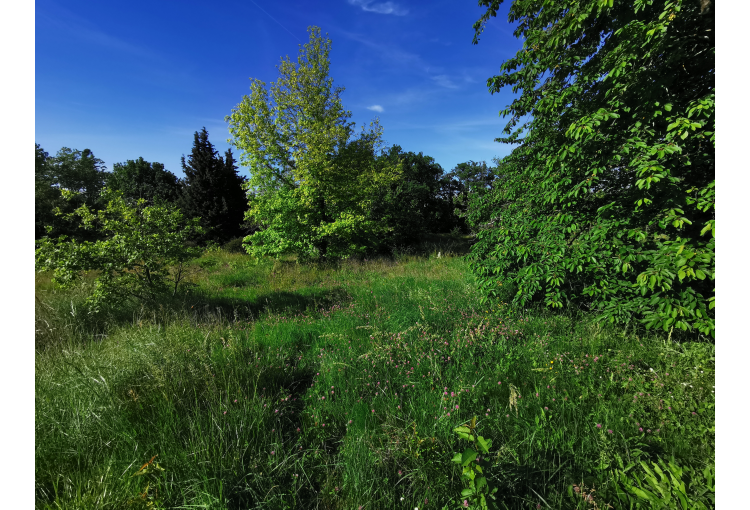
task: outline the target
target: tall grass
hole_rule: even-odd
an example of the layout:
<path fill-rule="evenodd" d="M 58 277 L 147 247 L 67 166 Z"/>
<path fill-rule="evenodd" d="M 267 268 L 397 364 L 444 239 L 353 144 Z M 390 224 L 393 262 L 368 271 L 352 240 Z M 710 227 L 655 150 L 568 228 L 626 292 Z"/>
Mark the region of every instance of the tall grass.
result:
<path fill-rule="evenodd" d="M 703 469 L 714 464 L 714 347 L 706 344 L 673 342 L 658 336 L 639 336 L 593 323 L 589 318 L 531 312 L 523 316 L 510 315 L 502 303 L 483 309 L 463 259 L 440 255 L 403 255 L 394 259 L 349 261 L 327 266 L 302 266 L 291 260 L 255 260 L 243 255 L 213 252 L 195 261 L 195 290 L 156 309 L 131 308 L 94 321 L 70 312 L 85 294 L 54 291 L 42 275 L 37 280 L 36 435 L 36 506 L 40 508 L 336 508 L 454 508 L 463 503 L 461 473 L 449 460 L 463 447 L 451 430 L 477 416 L 481 435 L 494 441 L 485 471 L 496 492 L 498 508 L 619 508 L 617 475 L 630 476 L 643 467 L 637 461 L 671 460 L 686 469 Z M 695 485 L 686 489 L 695 501 L 712 496 Z"/>

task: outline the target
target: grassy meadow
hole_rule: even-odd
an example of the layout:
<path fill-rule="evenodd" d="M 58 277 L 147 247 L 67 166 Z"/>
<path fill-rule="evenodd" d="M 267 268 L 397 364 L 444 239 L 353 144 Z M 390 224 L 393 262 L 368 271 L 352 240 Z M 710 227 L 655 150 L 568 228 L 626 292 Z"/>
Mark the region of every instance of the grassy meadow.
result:
<path fill-rule="evenodd" d="M 503 303 L 481 307 L 472 276 L 461 254 L 467 247 L 456 239 L 439 238 L 414 253 L 373 260 L 350 260 L 325 266 L 297 264 L 294 260 L 257 260 L 243 254 L 212 251 L 191 263 L 192 290 L 157 307 L 130 307 L 93 319 L 80 312 L 86 288 L 69 292 L 54 289 L 46 275 L 36 275 L 35 498 L 36 508 L 377 509 L 463 508 L 461 469 L 450 460 L 469 445 L 452 430 L 477 416 L 477 433 L 493 441 L 490 453 L 479 460 L 501 508 L 712 508 L 715 437 L 714 345 L 594 323 L 590 316 L 530 311 L 514 316 Z M 652 507 L 649 493 L 666 504 Z"/>

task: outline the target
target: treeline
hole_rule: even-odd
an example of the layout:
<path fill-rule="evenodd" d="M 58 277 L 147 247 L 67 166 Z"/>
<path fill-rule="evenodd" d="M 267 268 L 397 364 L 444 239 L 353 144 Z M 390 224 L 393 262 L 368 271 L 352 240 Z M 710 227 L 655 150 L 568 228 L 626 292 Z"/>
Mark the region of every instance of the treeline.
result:
<path fill-rule="evenodd" d="M 126 201 L 133 202 L 143 198 L 148 205 L 169 204 L 180 209 L 185 219 L 198 218 L 205 233 L 193 235 L 191 241 L 201 246 L 211 243 L 222 245 L 262 230 L 264 225 L 246 220 L 248 201 L 245 178 L 240 176 L 231 148 L 221 157 L 208 139 L 208 132 L 204 129 L 195 133 L 191 154 L 182 157 L 182 167 L 185 177 L 181 179 L 158 162 L 148 162 L 142 158 L 114 164 L 112 171 L 107 171 L 103 161 L 95 157 L 91 150 L 61 149 L 52 157 L 36 143 L 35 190 L 35 236 L 56 239 L 63 235 L 81 241 L 99 239 L 100 233 L 94 229 L 84 229 L 70 214 L 84 204 L 95 213 L 105 206 L 101 193 L 104 188 L 120 192 Z M 421 153 L 405 152 L 396 144 L 373 158 L 372 164 L 396 163 L 403 169 L 400 178 L 374 192 L 370 210 L 370 217 L 390 227 L 382 237 L 370 243 L 371 247 L 380 247 L 380 253 L 418 243 L 426 233 L 470 233 L 466 220 L 469 194 L 491 189 L 495 178 L 494 170 L 484 162 L 468 161 L 447 172 L 432 158 Z M 67 198 L 62 197 L 66 190 L 75 194 Z"/>

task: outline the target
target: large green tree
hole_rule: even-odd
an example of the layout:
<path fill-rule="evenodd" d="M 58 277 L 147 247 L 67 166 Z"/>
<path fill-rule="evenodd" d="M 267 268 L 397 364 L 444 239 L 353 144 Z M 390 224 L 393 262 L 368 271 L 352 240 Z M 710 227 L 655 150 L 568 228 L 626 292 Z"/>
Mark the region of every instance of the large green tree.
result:
<path fill-rule="evenodd" d="M 107 187 L 112 190 L 121 191 L 123 198 L 134 202 L 140 199 L 144 199 L 150 204 L 157 202 L 174 202 L 180 197 L 181 185 L 176 175 L 165 169 L 163 164 L 156 162 L 151 163 L 140 157 L 136 160 L 128 160 L 124 163 L 116 163 L 108 180 Z"/>
<path fill-rule="evenodd" d="M 93 234 L 78 227 L 63 216 L 54 215 L 58 207 L 67 214 L 85 203 L 89 208 L 97 209 L 101 207 L 100 195 L 109 175 L 103 161 L 95 157 L 91 149 L 76 150 L 65 147 L 61 148 L 53 158 L 38 144 L 35 144 L 35 227 L 37 239 L 46 235 L 53 237 L 64 235 L 79 237 L 89 237 Z M 71 200 L 63 200 L 61 193 L 64 189 L 76 193 Z M 52 227 L 48 233 L 46 227 Z"/>
<path fill-rule="evenodd" d="M 241 162 L 249 168 L 251 176 L 247 186 L 250 198 L 247 219 L 262 226 L 261 230 L 246 238 L 248 250 L 257 255 L 278 255 L 284 253 L 295 253 L 302 259 L 346 257 L 373 249 L 373 243 L 389 229 L 370 217 L 373 198 L 378 190 L 398 177 L 398 169 L 377 161 L 378 150 L 382 149 L 382 129 L 376 120 L 357 137 L 353 137 L 353 123 L 347 122 L 352 113 L 343 109 L 340 97 L 343 87 L 333 88 L 333 81 L 329 74 L 331 40 L 321 38 L 319 27 L 310 27 L 310 42 L 301 47 L 297 61 L 283 59 L 278 67 L 279 79 L 267 91 L 265 82 L 255 79 L 251 82 L 251 94 L 244 97 L 227 118 L 233 145 L 242 151 Z"/>
<path fill-rule="evenodd" d="M 379 157 L 384 164 L 391 166 L 401 165 L 401 176 L 389 186 L 381 189 L 373 203 L 371 218 L 389 227 L 389 232 L 381 239 L 384 247 L 404 246 L 417 243 L 429 232 L 445 231 L 446 222 L 450 223 L 451 208 L 441 202 L 440 191 L 443 169 L 433 158 L 422 153 L 404 152 L 400 146 L 395 145 Z"/>
<path fill-rule="evenodd" d="M 205 127 L 199 132 L 195 132 L 192 150 L 187 159 L 182 156 L 182 166 L 185 176 L 182 194 L 178 203 L 186 218 L 200 218 L 201 225 L 206 232 L 197 240 L 201 242 L 212 241 L 223 243 L 241 235 L 245 211 L 247 207 L 247 201 L 243 187 L 245 179 L 239 175 L 231 149 L 226 150 L 224 157 L 220 156 L 208 139 L 208 134 Z"/>
<path fill-rule="evenodd" d="M 539 299 L 552 308 L 571 304 L 598 312 L 599 317 L 622 322 L 638 319 L 647 327 L 676 328 L 714 335 L 715 221 L 715 110 L 714 15 L 709 1 L 694 0 L 614 2 L 610 0 L 548 1 L 514 0 L 508 20 L 517 24 L 515 35 L 523 40 L 523 48 L 501 66 L 501 74 L 487 80 L 491 93 L 510 86 L 519 95 L 502 114 L 511 116 L 500 141 L 519 144 L 503 162 L 504 183 L 472 204 L 469 215 L 475 226 L 482 226 L 471 263 L 489 297 L 497 296 L 502 285 L 513 288 L 516 307 Z M 487 19 L 495 15 L 502 0 L 481 0 L 487 11 L 475 25 L 475 43 Z"/>

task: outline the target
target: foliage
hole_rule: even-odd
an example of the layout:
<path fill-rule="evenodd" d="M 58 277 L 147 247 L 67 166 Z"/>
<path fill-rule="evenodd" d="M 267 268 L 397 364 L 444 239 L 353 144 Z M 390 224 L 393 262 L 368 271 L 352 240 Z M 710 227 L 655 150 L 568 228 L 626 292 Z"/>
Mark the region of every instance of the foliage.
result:
<path fill-rule="evenodd" d="M 469 206 L 469 200 L 483 197 L 489 191 L 495 187 L 496 169 L 489 167 L 485 161 L 479 162 L 470 161 L 459 164 L 445 176 L 446 184 L 451 191 L 450 198 L 454 208 L 454 213 L 461 221 L 460 225 L 465 229 Z"/>
<path fill-rule="evenodd" d="M 391 166 L 401 165 L 401 177 L 386 188 L 382 188 L 374 199 L 370 215 L 373 220 L 388 226 L 389 230 L 381 239 L 383 244 L 389 246 L 405 246 L 419 243 L 427 232 L 443 232 L 450 222 L 452 211 L 441 202 L 439 195 L 443 170 L 432 157 L 411 152 L 404 153 L 399 145 L 395 145 L 381 155 L 380 161 Z"/>
<path fill-rule="evenodd" d="M 174 296 L 187 275 L 184 264 L 198 253 L 184 245 L 191 235 L 202 231 L 197 220 L 185 221 L 180 211 L 173 206 L 164 204 L 148 206 L 143 198 L 131 205 L 126 202 L 120 193 L 104 189 L 101 195 L 107 207 L 95 213 L 84 204 L 68 215 L 72 218 L 77 217 L 84 228 L 96 230 L 104 238 L 95 242 L 87 241 L 80 242 L 63 236 L 55 240 L 46 237 L 39 240 L 36 252 L 36 271 L 53 271 L 53 282 L 64 288 L 75 285 L 86 272 L 97 271 L 93 292 L 87 300 L 90 310 L 96 311 L 105 306 L 115 306 L 128 298 L 153 303 L 161 296 L 170 293 Z M 68 200 L 75 200 L 75 193 L 65 190 L 62 195 Z"/>
<path fill-rule="evenodd" d="M 163 508 L 160 501 L 159 488 L 162 484 L 162 473 L 166 471 L 158 462 L 154 462 L 158 454 L 156 454 L 138 470 L 130 476 L 132 477 L 142 477 L 146 484 L 142 492 L 140 492 L 137 498 L 130 499 L 127 504 L 129 508 L 135 508 L 152 509 Z"/>
<path fill-rule="evenodd" d="M 176 175 L 166 170 L 162 163 L 145 161 L 141 156 L 136 160 L 128 160 L 124 163 L 118 163 L 114 164 L 113 170 L 107 181 L 108 188 L 120 191 L 126 200 L 136 201 L 144 198 L 148 204 L 153 204 L 159 201 L 174 202 L 180 197 L 181 185 Z"/>
<path fill-rule="evenodd" d="M 520 94 L 502 114 L 511 116 L 500 141 L 520 144 L 503 162 L 504 185 L 475 200 L 469 214 L 470 222 L 480 230 L 472 256 L 472 266 L 488 299 L 492 298 L 501 284 L 510 282 L 518 287 L 513 306 L 522 307 L 535 300 L 555 309 L 570 304 L 595 311 L 599 318 L 622 323 L 637 319 L 648 328 L 679 329 L 714 336 L 715 222 L 715 156 L 714 13 L 697 2 L 639 0 L 634 3 L 591 0 L 572 3 L 555 0 L 543 3 L 518 0 L 511 5 L 509 20 L 518 24 L 514 35 L 524 40 L 523 48 L 502 66 L 500 75 L 487 80 L 492 94 L 509 85 Z M 475 43 L 484 23 L 495 14 L 502 0 L 481 0 L 487 11 L 475 25 Z"/>
<path fill-rule="evenodd" d="M 476 434 L 476 415 L 471 422 L 455 428 L 454 432 L 462 439 L 472 442 L 479 451 L 478 452 L 472 448 L 466 448 L 463 453 L 456 453 L 451 460 L 462 468 L 462 478 L 467 486 L 461 493 L 462 502 L 458 504 L 460 508 L 479 508 L 485 510 L 490 507 L 487 500 L 487 495 L 494 500 L 497 487 L 491 488 L 488 483 L 481 464 L 481 455 L 489 455 L 489 449 L 492 445 L 492 441 Z"/>
<path fill-rule="evenodd" d="M 230 253 L 240 253 L 244 254 L 246 253 L 243 246 L 243 237 L 239 237 L 231 240 L 226 243 L 222 246 L 222 250 L 226 251 Z"/>
<path fill-rule="evenodd" d="M 84 204 L 93 209 L 100 208 L 99 195 L 106 182 L 108 176 L 103 161 L 95 157 L 92 151 L 85 149 L 81 151 L 62 147 L 53 158 L 38 144 L 35 144 L 35 235 L 36 240 L 46 235 L 56 237 L 63 234 L 81 239 L 92 237 L 82 230 L 75 227 L 76 225 L 66 220 L 64 216 L 55 215 L 55 210 L 59 208 L 68 213 Z M 74 191 L 77 195 L 70 200 L 63 200 L 62 190 Z M 47 226 L 52 227 L 52 232 L 47 232 Z"/>
<path fill-rule="evenodd" d="M 240 235 L 246 206 L 246 197 L 243 189 L 244 177 L 239 175 L 231 149 L 226 150 L 224 157 L 220 156 L 208 139 L 208 134 L 205 127 L 199 132 L 195 132 L 192 151 L 187 158 L 182 157 L 182 166 L 185 176 L 182 194 L 178 204 L 186 218 L 198 218 L 206 233 L 197 240 L 203 243 L 210 241 L 222 243 Z"/>
<path fill-rule="evenodd" d="M 712 463 L 701 470 L 679 465 L 673 458 L 665 462 L 662 458 L 648 463 L 640 459 L 638 463 L 631 462 L 626 467 L 618 456 L 619 468 L 613 472 L 612 481 L 615 496 L 619 501 L 619 508 L 648 508 L 654 510 L 670 509 L 678 510 L 699 509 L 704 510 L 715 507 L 715 467 Z"/>
<path fill-rule="evenodd" d="M 397 179 L 397 169 L 377 162 L 376 154 L 381 145 L 382 130 L 376 120 L 356 138 L 352 139 L 353 123 L 346 122 L 352 113 L 344 110 L 339 97 L 344 88 L 335 88 L 329 75 L 331 40 L 321 38 L 319 27 L 310 27 L 310 40 L 300 51 L 297 62 L 284 58 L 278 67 L 280 79 L 270 85 L 270 95 L 263 81 L 252 79 L 250 96 L 245 96 L 227 118 L 233 144 L 242 151 L 242 164 L 249 167 L 251 176 L 246 186 L 250 198 L 247 219 L 261 225 L 263 229 L 246 238 L 247 250 L 256 255 L 276 255 L 295 253 L 302 259 L 346 257 L 371 251 L 373 241 L 387 232 L 388 227 L 370 219 L 369 214 L 376 191 Z"/>

